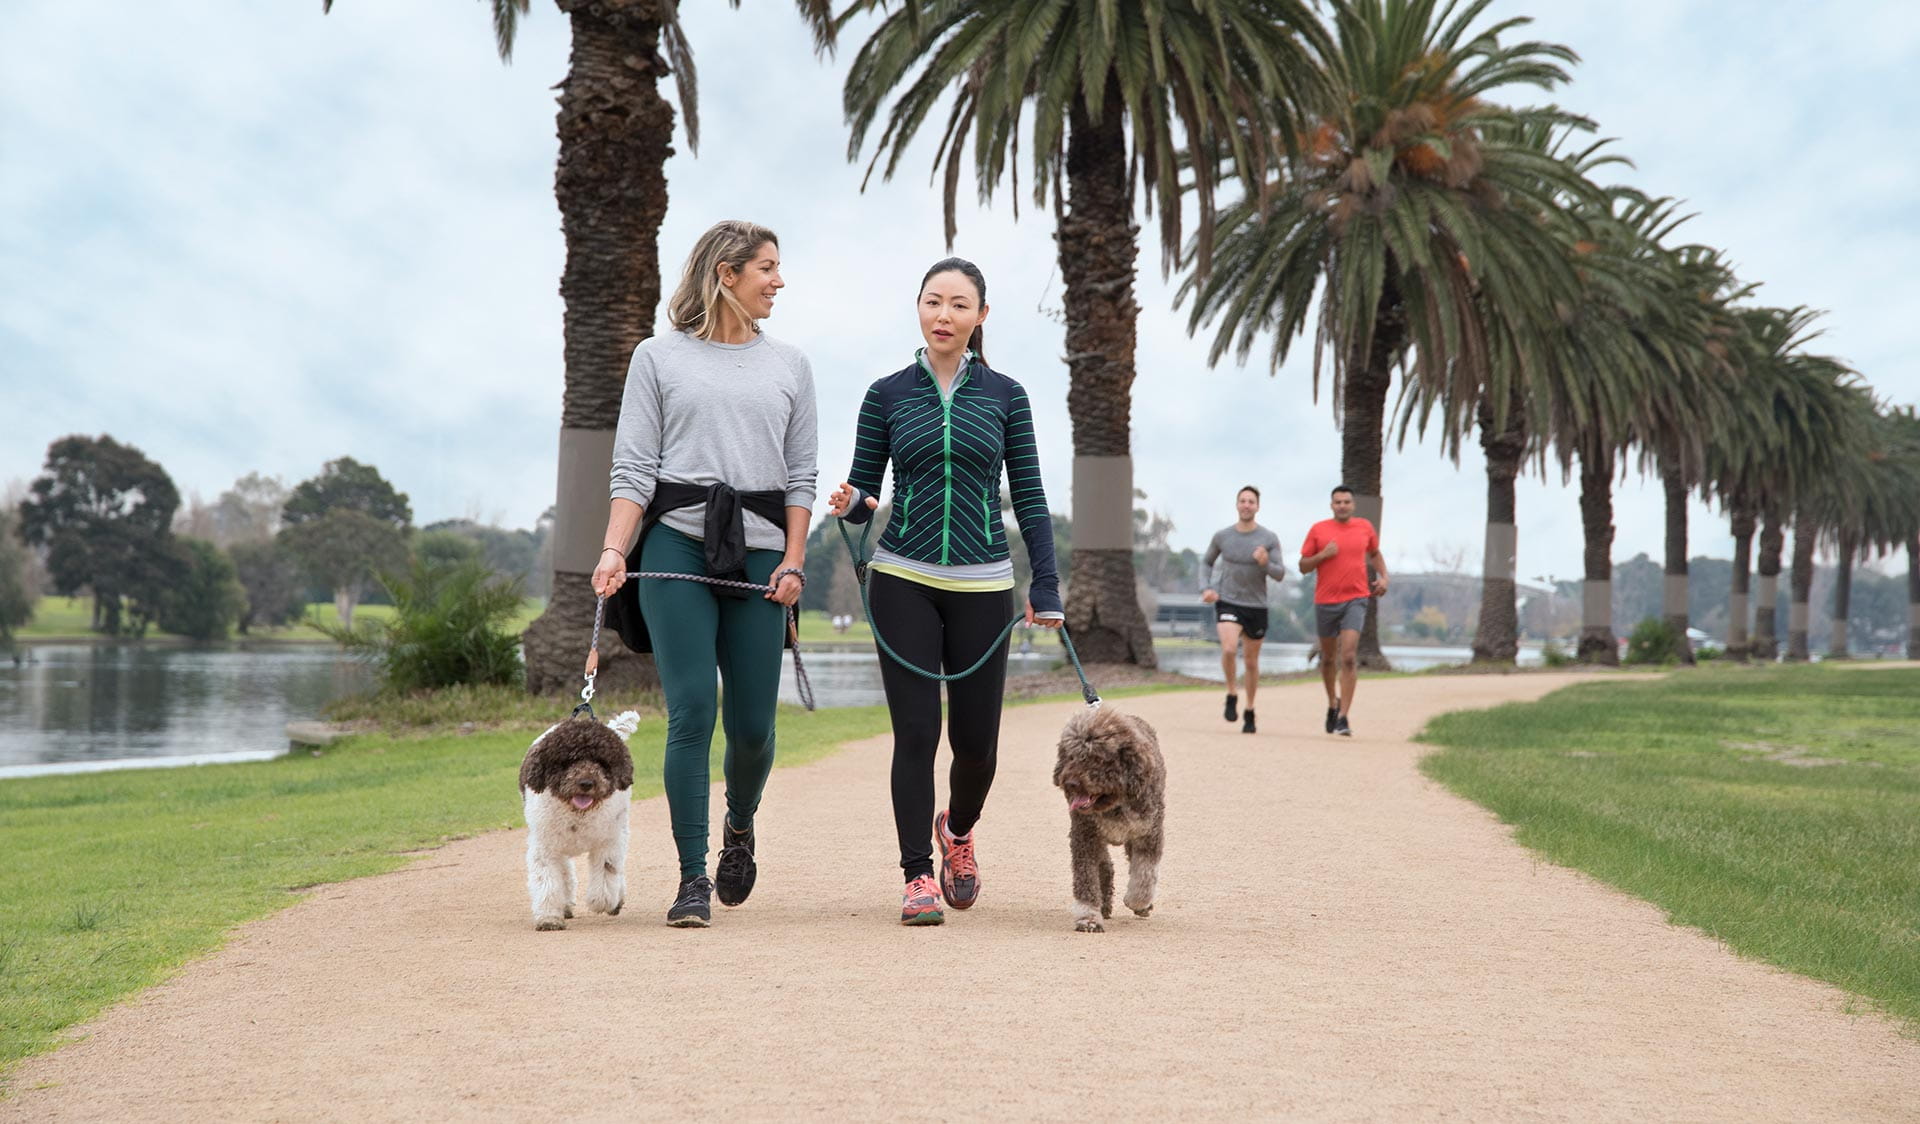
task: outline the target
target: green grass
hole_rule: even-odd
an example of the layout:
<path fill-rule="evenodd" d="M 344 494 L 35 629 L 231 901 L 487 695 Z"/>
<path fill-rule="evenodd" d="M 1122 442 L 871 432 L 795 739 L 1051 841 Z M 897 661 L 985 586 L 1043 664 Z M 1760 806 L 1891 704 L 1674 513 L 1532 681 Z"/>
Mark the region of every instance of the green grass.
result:
<path fill-rule="evenodd" d="M 90 631 L 92 607 L 92 598 L 49 597 L 39 599 L 30 622 L 15 632 L 20 640 L 51 640 L 94 639 L 100 636 Z M 280 628 L 255 628 L 244 639 L 324 643 L 334 642 L 304 621 Z M 520 612 L 506 622 L 506 629 L 518 634 L 545 608 L 545 599 L 526 598 Z M 307 612 L 311 620 L 331 626 L 339 621 L 334 605 L 330 601 L 310 603 Z M 391 620 L 395 611 L 390 605 L 361 605 L 355 608 L 354 620 Z M 153 626 L 148 633 L 149 637 L 165 638 L 173 636 Z M 822 632 L 831 632 L 823 620 L 821 626 Z M 243 639 L 236 631 L 230 639 Z"/>
<path fill-rule="evenodd" d="M 59 1033 L 217 946 L 231 927 L 285 907 L 303 887 L 394 870 L 408 861 L 408 852 L 521 822 L 516 772 L 530 738 L 563 713 L 551 700 L 537 724 L 458 735 L 369 734 L 347 739 L 318 757 L 302 754 L 267 762 L 0 781 L 0 1068 L 51 1046 Z M 886 710 L 876 707 L 805 712 L 782 708 L 779 764 L 792 765 L 818 759 L 845 742 L 886 731 Z M 636 799 L 658 794 L 665 721 L 656 712 L 635 735 Z"/>
<path fill-rule="evenodd" d="M 1426 773 L 1515 825 L 1518 840 L 1548 857 L 1661 906 L 1673 922 L 1699 928 L 1736 951 L 1864 995 L 1920 1031 L 1920 671 L 1805 667 L 1701 669 L 1656 681 L 1614 681 L 1567 688 L 1535 703 L 1440 716 L 1421 735 L 1444 749 L 1422 762 Z"/>

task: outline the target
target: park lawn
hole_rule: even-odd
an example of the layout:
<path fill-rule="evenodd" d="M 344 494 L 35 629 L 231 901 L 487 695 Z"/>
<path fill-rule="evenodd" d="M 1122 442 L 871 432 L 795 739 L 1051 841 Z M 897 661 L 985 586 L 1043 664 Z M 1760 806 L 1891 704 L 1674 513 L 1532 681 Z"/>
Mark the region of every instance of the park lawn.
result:
<path fill-rule="evenodd" d="M 0 1073 L 20 1058 L 53 1046 L 60 1032 L 171 973 L 219 944 L 231 928 L 289 905 L 303 888 L 393 870 L 409 862 L 408 852 L 522 822 L 516 773 L 528 742 L 547 724 L 454 734 L 354 736 L 318 755 L 300 754 L 265 762 L 0 780 Z M 886 731 L 884 707 L 805 711 L 783 707 L 778 763 L 790 766 L 818 759 L 844 743 Z M 659 794 L 665 719 L 655 711 L 635 734 L 636 800 Z M 719 776 L 721 748 L 716 744 L 712 767 Z"/>
<path fill-rule="evenodd" d="M 39 599 L 29 622 L 15 631 L 20 640 L 95 639 L 102 638 L 91 631 L 92 598 L 70 598 L 49 596 Z M 306 619 L 281 628 L 256 628 L 244 636 L 236 632 L 229 635 L 228 640 L 266 640 L 327 643 L 332 641 L 307 621 L 331 625 L 339 620 L 333 602 L 309 603 Z M 525 598 L 519 612 L 504 623 L 503 628 L 516 634 L 523 631 L 545 608 L 545 598 Z M 361 605 L 355 608 L 355 623 L 366 620 L 391 621 L 395 611 L 391 605 Z M 174 637 L 153 626 L 148 633 L 149 637 Z M 823 618 L 821 626 L 823 632 L 831 632 Z"/>
<path fill-rule="evenodd" d="M 1804 666 L 1700 669 L 1655 681 L 1594 683 L 1563 689 L 1537 702 L 1439 716 L 1420 737 L 1444 748 L 1422 761 L 1427 774 L 1513 823 L 1520 843 L 1661 907 L 1673 922 L 1698 928 L 1741 953 L 1865 996 L 1920 1030 L 1920 671 Z"/>

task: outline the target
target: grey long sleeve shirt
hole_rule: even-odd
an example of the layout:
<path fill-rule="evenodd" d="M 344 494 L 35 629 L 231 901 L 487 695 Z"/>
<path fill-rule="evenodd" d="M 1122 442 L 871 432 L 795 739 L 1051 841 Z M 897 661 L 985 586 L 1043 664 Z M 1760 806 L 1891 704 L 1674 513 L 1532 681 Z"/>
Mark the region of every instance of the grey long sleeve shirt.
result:
<path fill-rule="evenodd" d="M 1215 589 L 1222 601 L 1249 607 L 1258 607 L 1267 605 L 1266 581 L 1283 581 L 1287 572 L 1283 563 L 1279 538 L 1273 531 L 1256 525 L 1253 531 L 1241 532 L 1230 526 L 1219 531 L 1214 535 L 1204 556 L 1202 568 L 1203 588 Z M 1264 568 L 1254 560 L 1254 551 L 1262 545 L 1268 550 L 1268 560 Z"/>
<path fill-rule="evenodd" d="M 739 491 L 783 490 L 787 506 L 812 508 L 817 484 L 817 428 L 815 390 L 810 364 L 798 349 L 760 333 L 744 345 L 704 341 L 677 330 L 641 341 L 630 363 L 612 455 L 610 495 L 647 506 L 660 480 L 704 486 L 723 481 Z M 750 512 L 744 515 L 745 544 L 751 549 L 786 549 L 785 530 Z M 704 537 L 704 504 L 669 512 L 661 522 L 696 539 Z"/>

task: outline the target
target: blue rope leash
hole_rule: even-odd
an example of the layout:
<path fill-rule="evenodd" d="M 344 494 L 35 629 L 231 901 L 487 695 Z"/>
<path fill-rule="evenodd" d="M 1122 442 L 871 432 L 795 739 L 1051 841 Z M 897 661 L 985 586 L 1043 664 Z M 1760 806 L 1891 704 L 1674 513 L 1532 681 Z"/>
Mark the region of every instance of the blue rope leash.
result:
<path fill-rule="evenodd" d="M 1024 620 L 1024 613 L 1014 616 L 975 662 L 965 670 L 957 673 L 938 673 L 918 667 L 896 652 L 880 632 L 871 608 L 867 546 L 873 526 L 871 519 L 864 524 L 858 546 L 854 542 L 843 517 L 838 522 L 840 533 L 853 561 L 865 616 L 877 645 L 883 653 L 905 669 L 927 679 L 939 682 L 950 682 L 966 678 L 984 666 L 1009 638 L 1013 629 Z M 1071 639 L 1070 633 L 1063 622 L 1059 631 L 1081 686 L 1083 698 L 1089 706 L 1097 706 L 1102 700 L 1087 678 Z"/>

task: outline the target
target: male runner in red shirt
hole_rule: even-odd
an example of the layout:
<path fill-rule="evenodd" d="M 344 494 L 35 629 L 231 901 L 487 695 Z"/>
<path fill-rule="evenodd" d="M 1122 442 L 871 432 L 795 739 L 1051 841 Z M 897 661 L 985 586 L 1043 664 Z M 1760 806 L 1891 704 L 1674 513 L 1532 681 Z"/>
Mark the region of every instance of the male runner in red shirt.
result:
<path fill-rule="evenodd" d="M 1321 647 L 1321 670 L 1329 704 L 1326 716 L 1325 732 L 1351 737 L 1348 719 L 1357 680 L 1357 652 L 1360 633 L 1365 624 L 1369 596 L 1384 596 L 1389 586 L 1388 575 L 1375 529 L 1368 520 L 1354 516 L 1355 503 L 1352 489 L 1343 484 L 1331 490 L 1332 518 L 1313 524 L 1302 548 L 1300 572 L 1316 574 L 1315 599 L 1316 625 Z M 1370 584 L 1367 573 L 1370 566 L 1376 576 Z"/>

